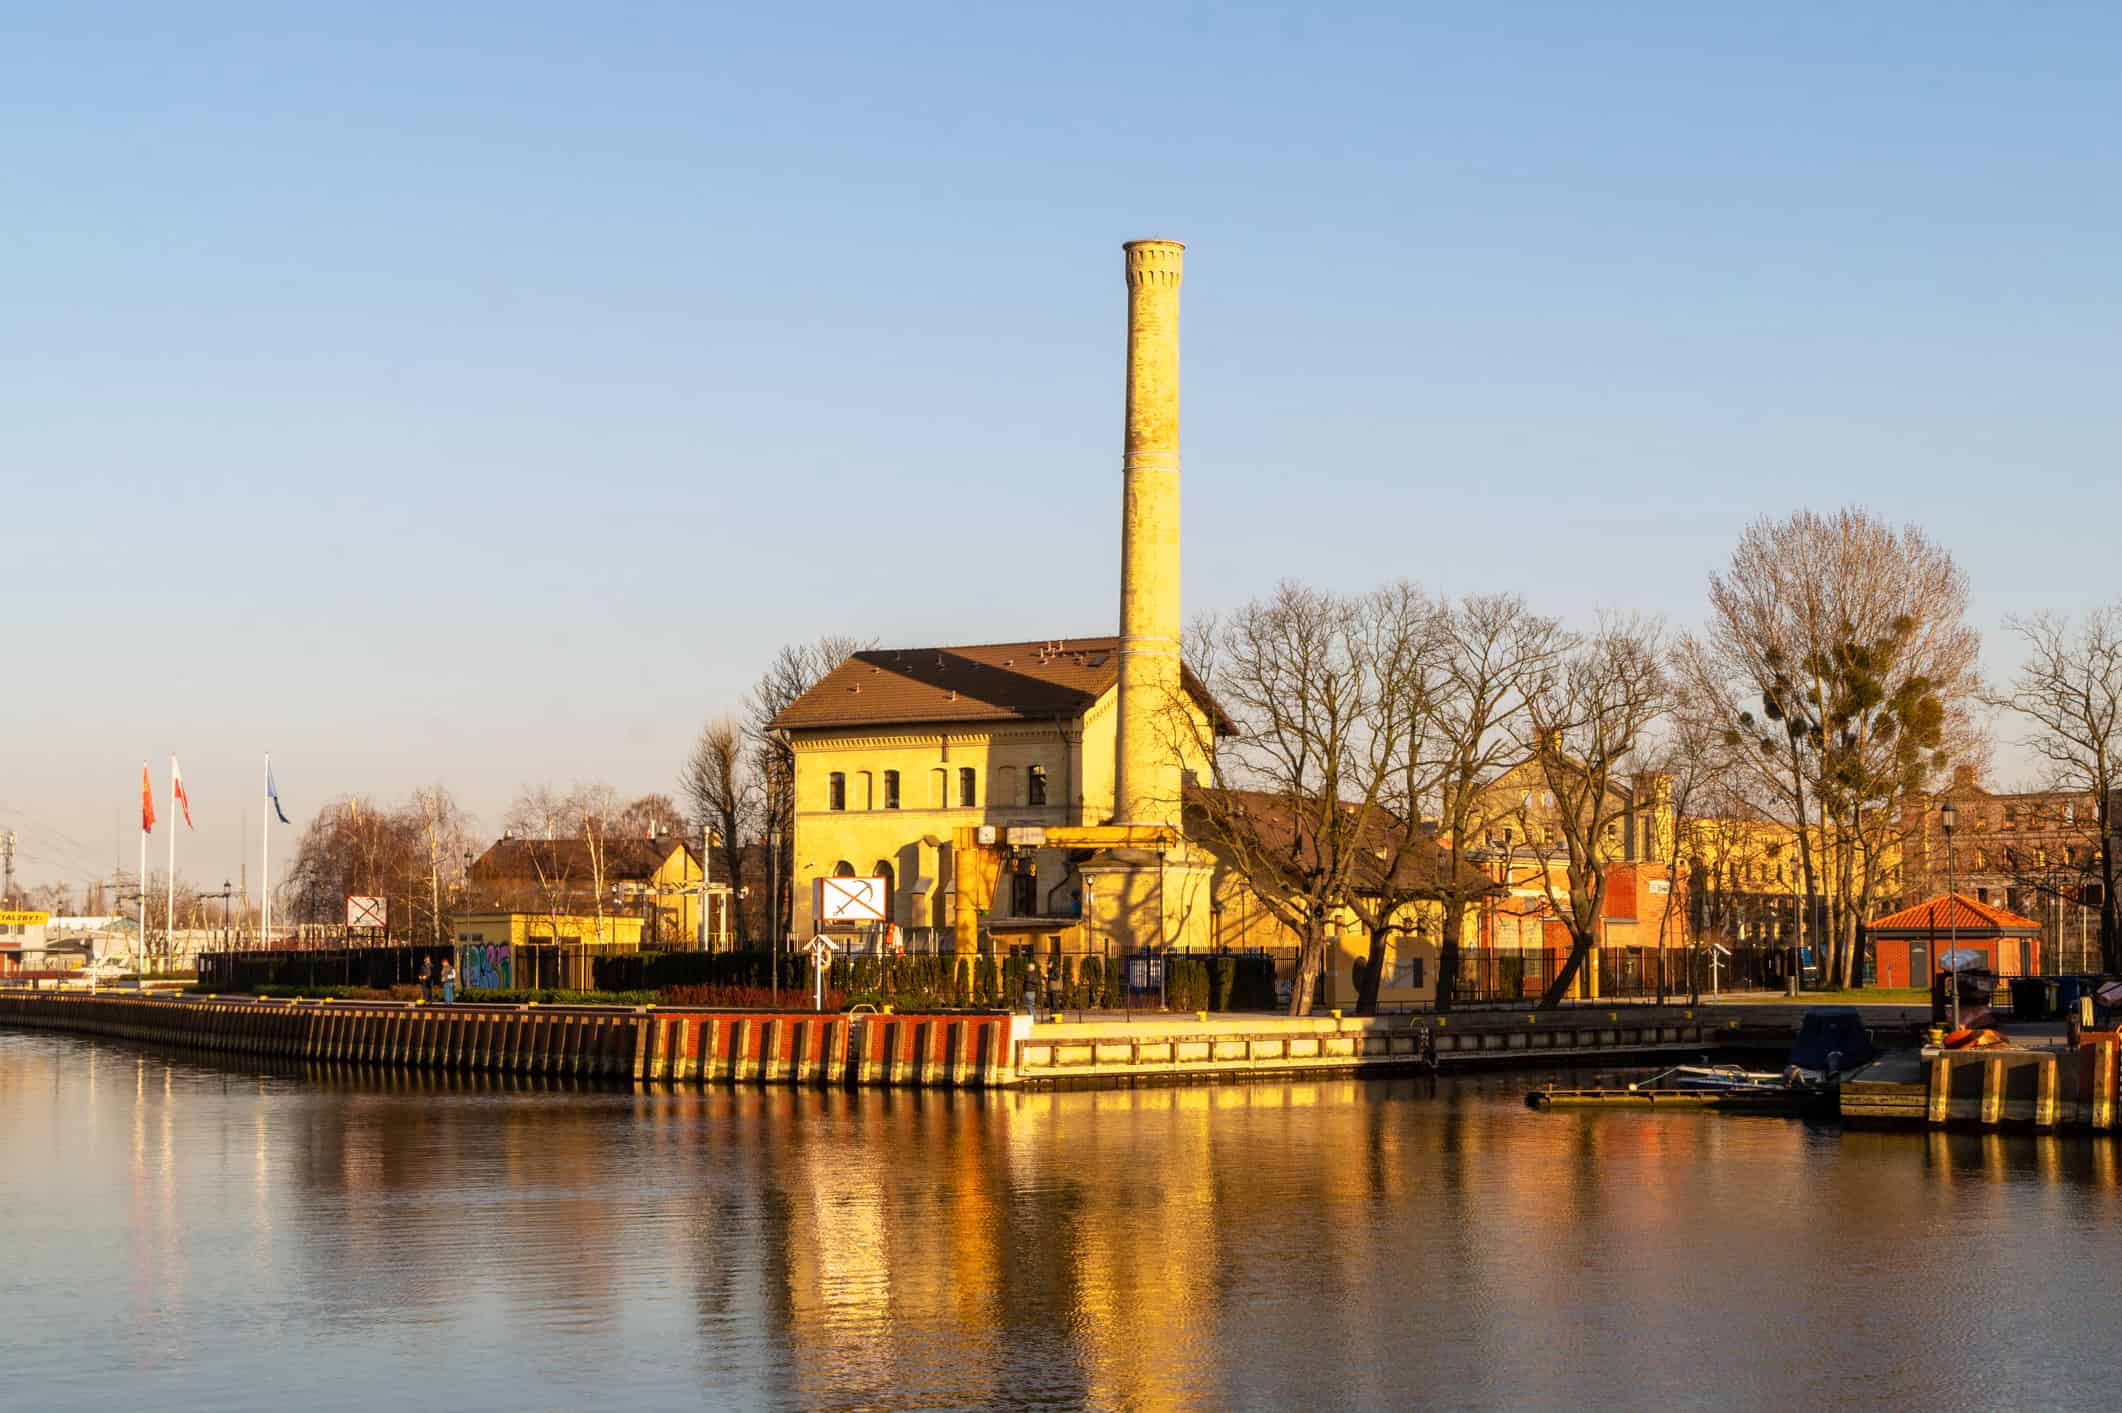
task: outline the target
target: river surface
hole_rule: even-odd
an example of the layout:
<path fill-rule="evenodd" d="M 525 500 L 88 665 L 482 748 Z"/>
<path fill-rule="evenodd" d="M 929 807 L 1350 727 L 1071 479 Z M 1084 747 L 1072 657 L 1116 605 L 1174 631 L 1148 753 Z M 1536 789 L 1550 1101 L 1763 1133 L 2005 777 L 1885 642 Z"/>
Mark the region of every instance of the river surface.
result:
<path fill-rule="evenodd" d="M 2122 1164 L 2109 1141 L 1843 1132 L 1793 1121 L 1662 1114 L 1534 1114 L 1521 1103 L 1536 1074 L 993 1096 L 619 1089 L 218 1065 L 107 1041 L 0 1031 L 0 1406 L 25 1409 L 1012 1408 L 1879 1408 L 2114 1407 L 2122 1398 L 2113 1338 L 2122 1327 Z"/>

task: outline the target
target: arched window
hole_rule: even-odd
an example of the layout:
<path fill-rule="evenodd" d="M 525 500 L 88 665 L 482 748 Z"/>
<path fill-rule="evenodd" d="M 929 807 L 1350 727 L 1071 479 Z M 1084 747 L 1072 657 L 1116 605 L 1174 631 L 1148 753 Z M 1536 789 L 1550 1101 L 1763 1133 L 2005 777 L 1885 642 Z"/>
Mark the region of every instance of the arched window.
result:
<path fill-rule="evenodd" d="M 1044 766 L 1037 764 L 1029 766 L 1026 773 L 1027 791 L 1026 804 L 1032 806 L 1044 806 L 1047 802 L 1047 776 Z"/>
<path fill-rule="evenodd" d="M 941 766 L 930 770 L 929 798 L 928 804 L 931 809 L 946 808 L 949 804 L 947 793 L 947 773 Z"/>
<path fill-rule="evenodd" d="M 1014 766 L 1002 766 L 997 773 L 998 789 L 990 793 L 990 803 L 1000 802 L 1005 805 L 1014 805 L 1021 802 L 1018 792 L 1018 772 Z"/>
<path fill-rule="evenodd" d="M 828 777 L 828 809 L 832 811 L 844 811 L 847 807 L 847 784 L 845 772 L 831 772 Z"/>
<path fill-rule="evenodd" d="M 976 771 L 971 767 L 961 767 L 958 774 L 959 784 L 959 806 L 963 808 L 973 808 L 977 806 Z"/>
<path fill-rule="evenodd" d="M 883 797 L 882 808 L 889 810 L 896 810 L 900 808 L 900 771 L 888 770 L 883 773 Z"/>
<path fill-rule="evenodd" d="M 851 862 L 843 859 L 837 862 L 834 868 L 833 877 L 855 877 L 855 870 Z"/>
<path fill-rule="evenodd" d="M 872 876 L 883 879 L 884 905 L 887 921 L 896 922 L 898 918 L 898 907 L 895 884 L 895 871 L 888 861 L 879 859 L 873 866 Z"/>
<path fill-rule="evenodd" d="M 858 772 L 856 779 L 856 799 L 855 808 L 866 811 L 875 808 L 873 788 L 873 777 L 870 771 Z"/>

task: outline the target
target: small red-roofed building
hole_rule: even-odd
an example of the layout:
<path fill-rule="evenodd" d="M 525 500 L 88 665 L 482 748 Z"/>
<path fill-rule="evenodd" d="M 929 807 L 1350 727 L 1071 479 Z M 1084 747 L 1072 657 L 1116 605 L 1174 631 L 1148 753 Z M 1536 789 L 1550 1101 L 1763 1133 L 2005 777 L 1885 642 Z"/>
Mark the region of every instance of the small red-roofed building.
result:
<path fill-rule="evenodd" d="M 2036 920 L 1962 894 L 1936 896 L 1867 923 L 1864 933 L 1873 956 L 1877 984 L 1883 987 L 1927 987 L 1946 953 L 1954 948 L 1984 959 L 1976 965 L 2003 978 L 2041 973 L 2042 927 Z"/>

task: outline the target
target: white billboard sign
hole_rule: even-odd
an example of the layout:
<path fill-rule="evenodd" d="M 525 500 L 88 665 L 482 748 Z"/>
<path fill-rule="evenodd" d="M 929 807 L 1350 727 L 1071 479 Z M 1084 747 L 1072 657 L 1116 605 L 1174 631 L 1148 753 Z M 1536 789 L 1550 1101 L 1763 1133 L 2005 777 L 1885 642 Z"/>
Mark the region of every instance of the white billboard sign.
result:
<path fill-rule="evenodd" d="M 818 923 L 867 923 L 888 921 L 885 880 L 881 877 L 824 877 L 813 880 L 813 912 Z"/>
<path fill-rule="evenodd" d="M 385 898 L 380 896 L 348 895 L 346 899 L 346 926 L 351 929 L 384 929 L 386 925 L 387 907 Z"/>

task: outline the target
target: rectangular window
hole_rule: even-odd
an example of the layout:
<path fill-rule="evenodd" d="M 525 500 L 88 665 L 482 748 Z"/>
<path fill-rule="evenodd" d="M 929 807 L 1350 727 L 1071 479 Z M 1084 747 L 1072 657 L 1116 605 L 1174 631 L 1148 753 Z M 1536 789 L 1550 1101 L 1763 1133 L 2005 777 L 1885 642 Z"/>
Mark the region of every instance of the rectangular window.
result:
<path fill-rule="evenodd" d="M 844 811 L 846 807 L 846 775 L 842 772 L 832 772 L 828 778 L 828 809 L 834 811 Z"/>
<path fill-rule="evenodd" d="M 1047 776 L 1043 766 L 1035 764 L 1029 767 L 1027 774 L 1028 795 L 1027 804 L 1034 806 L 1044 806 L 1047 802 Z"/>
<path fill-rule="evenodd" d="M 959 786 L 959 806 L 965 808 L 976 808 L 976 771 L 970 767 L 961 767 L 958 774 Z"/>
<path fill-rule="evenodd" d="M 890 810 L 900 809 L 900 773 L 894 769 L 883 772 L 884 793 L 883 808 Z"/>

